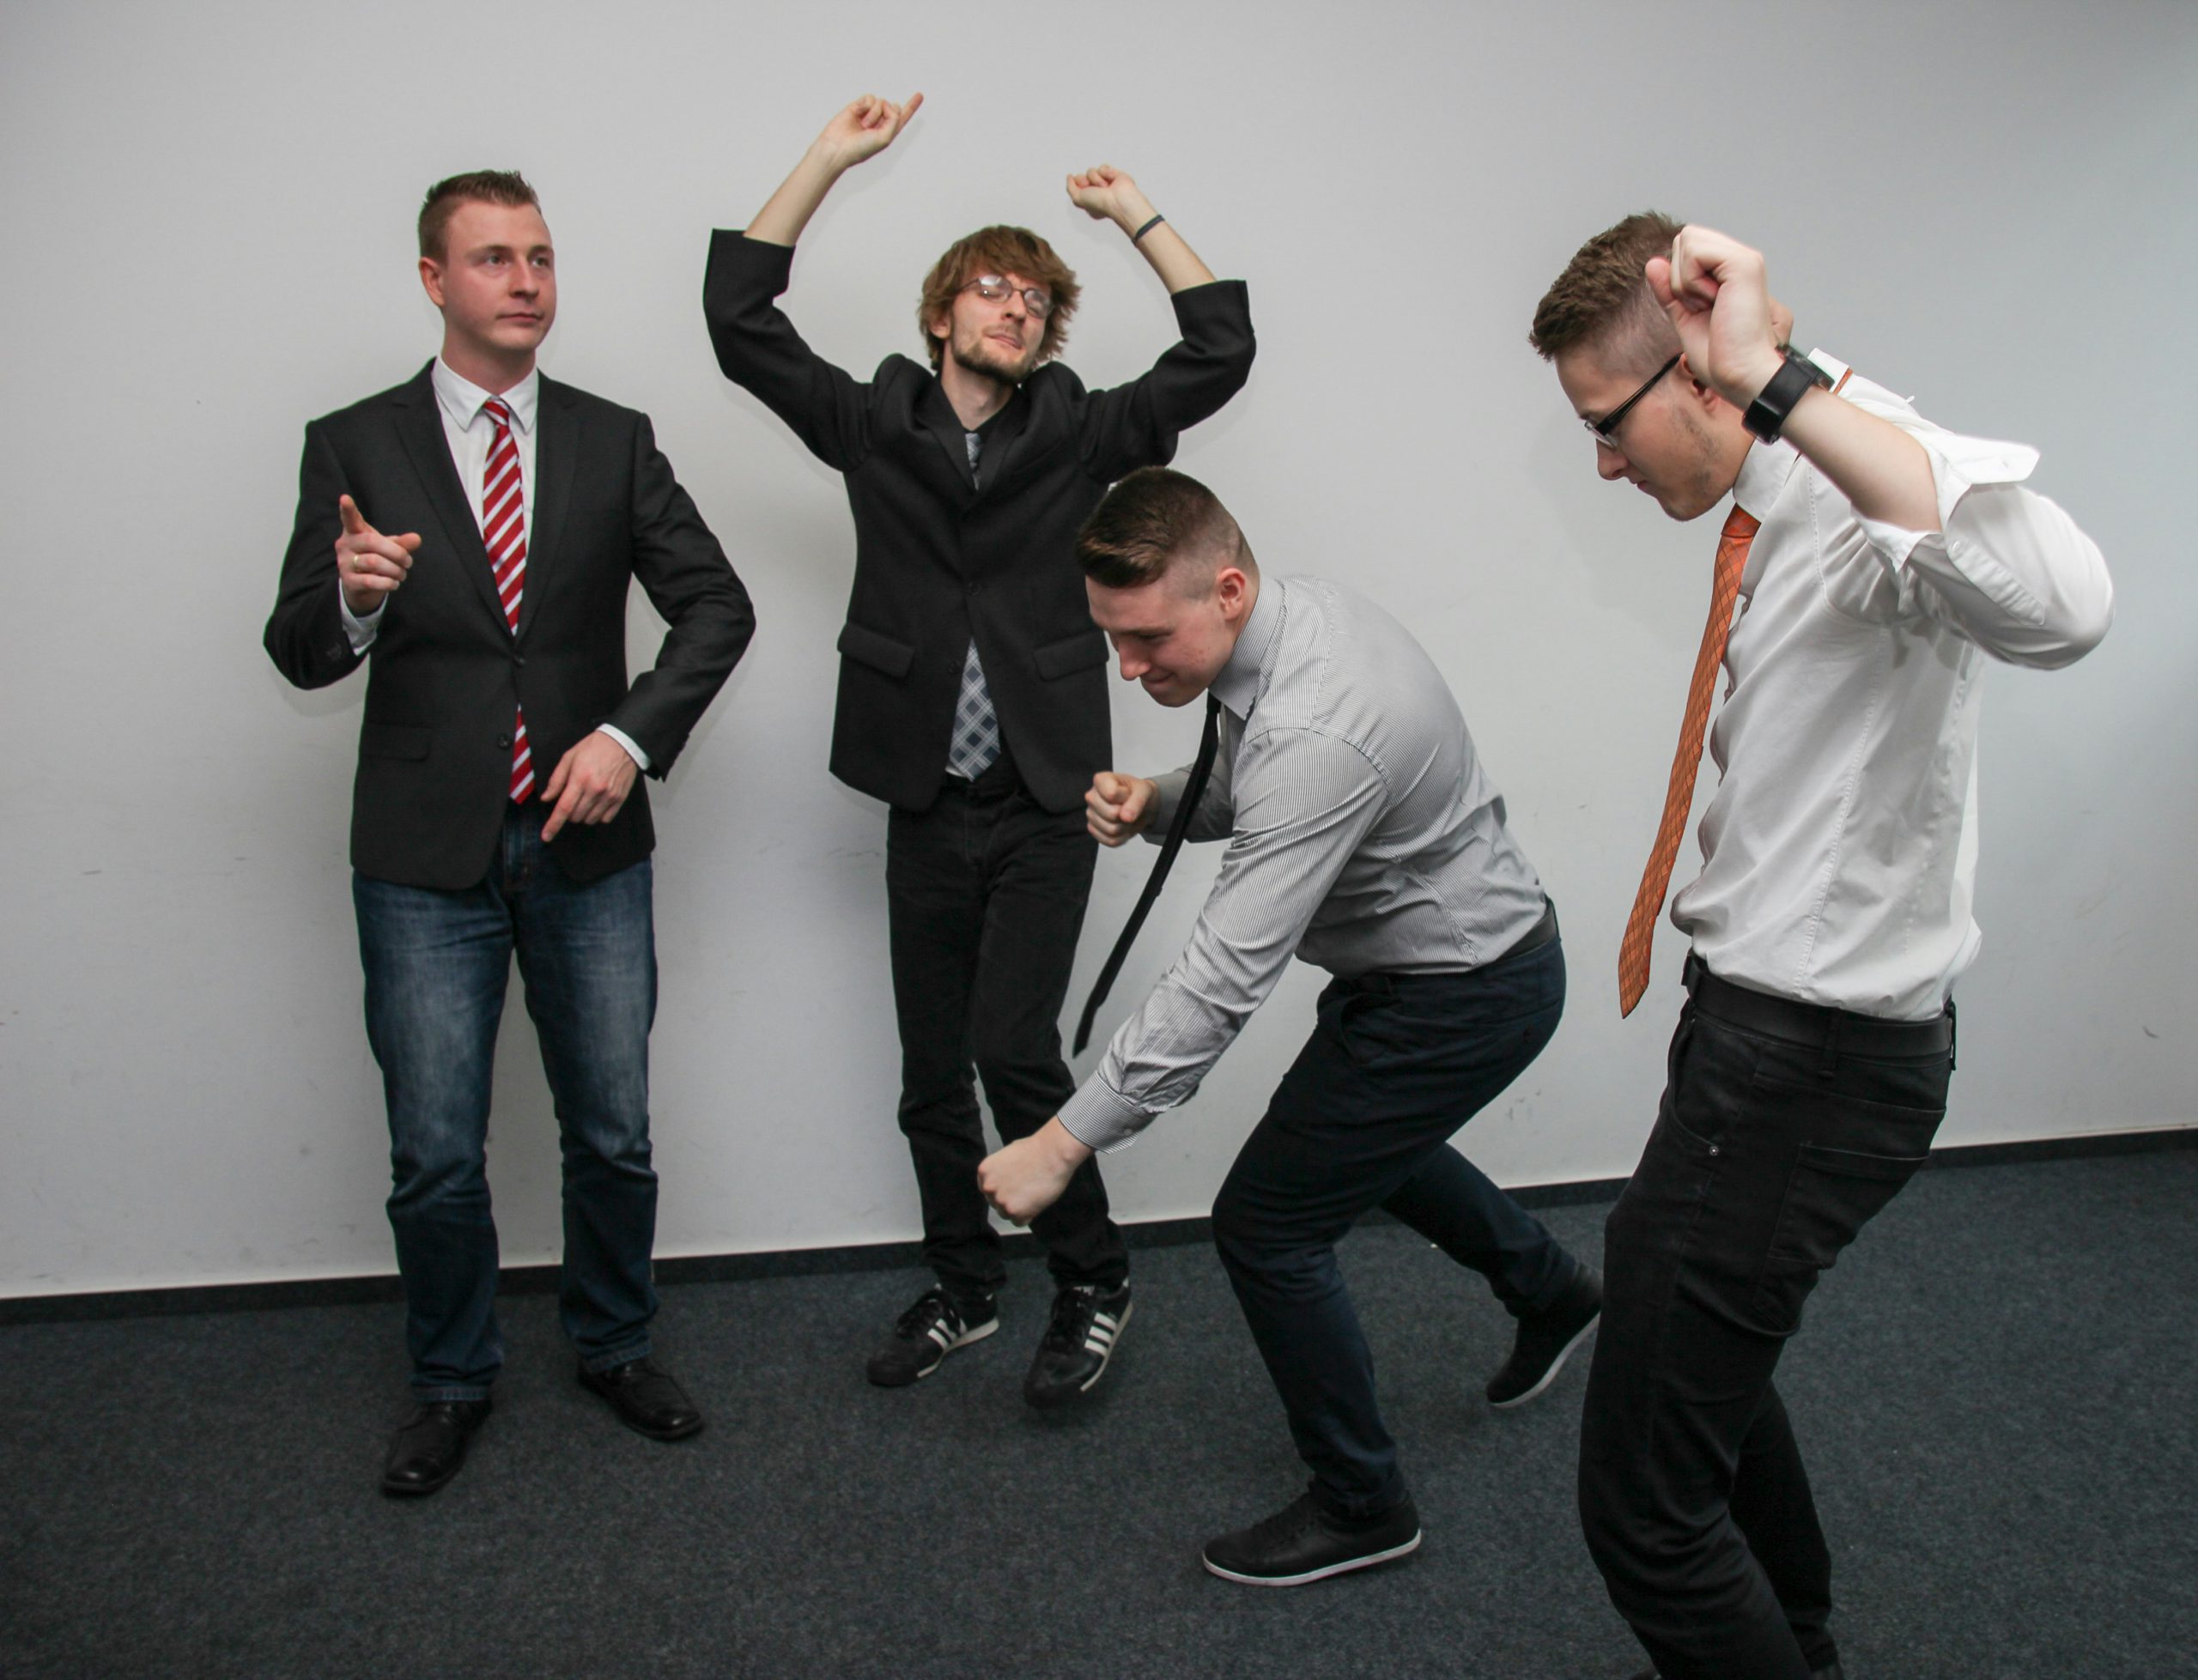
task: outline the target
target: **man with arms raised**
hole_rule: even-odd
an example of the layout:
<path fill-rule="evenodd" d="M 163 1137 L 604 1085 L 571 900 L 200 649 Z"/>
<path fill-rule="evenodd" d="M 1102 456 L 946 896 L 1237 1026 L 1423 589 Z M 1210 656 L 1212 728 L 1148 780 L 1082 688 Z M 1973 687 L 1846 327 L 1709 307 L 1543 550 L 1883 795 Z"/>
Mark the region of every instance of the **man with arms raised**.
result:
<path fill-rule="evenodd" d="M 1114 1039 L 1099 1070 L 1044 1127 L 984 1163 L 985 1192 L 1009 1218 L 1027 1221 L 1049 1204 L 1096 1150 L 1125 1145 L 1158 1113 L 1187 1100 L 1296 955 L 1331 972 L 1315 1031 L 1231 1168 L 1212 1208 L 1215 1241 L 1313 1477 L 1308 1493 L 1274 1516 L 1207 1544 L 1203 1560 L 1213 1574 L 1252 1585 L 1290 1586 L 1400 1557 L 1418 1545 L 1419 1523 L 1375 1402 L 1371 1357 L 1335 1261 L 1333 1245 L 1368 1209 L 1382 1206 L 1487 1280 L 1519 1322 L 1511 1359 L 1488 1386 L 1492 1402 L 1513 1405 L 1540 1393 L 1596 1319 L 1599 1280 L 1447 1140 L 1510 1083 L 1546 1044 L 1562 1014 L 1565 973 L 1554 911 L 1504 822 L 1504 811 L 1442 677 L 1406 631 L 1363 597 L 1322 579 L 1263 576 L 1235 521 L 1207 488 L 1181 474 L 1151 469 L 1126 478 L 1092 516 L 1078 543 L 1094 617 L 1117 648 L 1123 674 L 1165 706 L 1208 698 L 1199 763 L 1155 781 L 1103 772 L 1087 797 L 1091 832 L 1110 846 L 1163 822 L 1163 869 L 1181 838 L 1225 839 L 1228 854 L 1187 949 Z"/>
<path fill-rule="evenodd" d="M 1723 773 L 1699 828 L 1703 866 L 1670 912 L 1690 940 L 1684 1004 L 1657 1125 L 1606 1229 L 1609 1298 L 1587 1392 L 1580 1471 L 1582 1519 L 1613 1600 L 1667 1680 L 1825 1680 L 1841 1671 L 1830 1634 L 1830 1556 L 1773 1370 L 1819 1276 L 1924 1161 L 1944 1112 L 1955 1048 L 1951 990 L 1979 947 L 1972 916 L 1978 682 L 1986 658 L 2055 668 L 2087 652 L 2108 628 L 2112 591 L 2098 549 L 2057 506 L 2025 488 L 2035 451 L 1950 434 L 1825 354 L 1787 351 L 1760 254 L 1720 234 L 1648 214 L 1631 216 L 1584 245 L 1539 304 L 1530 337 L 1595 440 L 1598 471 L 1645 490 L 1674 519 L 1693 520 L 1733 496 L 1717 555 L 1710 610 L 1658 836 L 1619 956 L 1621 1010 L 1637 1003 L 1692 790 L 1720 657 L 1728 680 L 1710 747 Z"/>
<path fill-rule="evenodd" d="M 492 1058 L 514 950 L 562 1134 L 565 1244 L 560 1315 L 580 1354 L 580 1378 L 636 1431 L 666 1440 L 694 1434 L 702 1415 L 650 1356 L 656 1184 L 648 1133 L 647 1042 L 656 1001 L 650 811 L 637 775 L 664 776 L 749 641 L 755 624 L 746 593 L 638 414 L 540 376 L 535 361 L 557 309 L 554 251 L 533 191 L 518 174 L 492 170 L 451 178 L 431 189 L 419 217 L 419 277 L 446 323 L 440 355 L 408 382 L 307 426 L 295 523 L 264 645 L 292 683 L 318 688 L 368 664 L 350 847 L 369 1040 L 385 1080 L 395 1183 L 387 1204 L 407 1299 L 415 1413 L 392 1441 L 382 1485 L 393 1495 L 431 1494 L 457 1473 L 503 1360 L 494 1303 L 499 1259 L 484 1166 Z M 624 611 L 636 579 L 670 626 L 654 669 L 628 681 Z"/>
<path fill-rule="evenodd" d="M 1125 173 L 1104 166 L 1067 180 L 1072 202 L 1122 228 L 1171 293 L 1182 338 L 1141 379 L 1093 392 L 1054 359 L 1078 296 L 1075 277 L 1044 240 L 1021 227 L 988 227 L 950 246 L 925 282 L 916 320 L 929 365 L 889 355 L 865 384 L 814 355 L 774 301 L 789 285 L 793 245 L 838 176 L 890 145 L 922 99 L 901 106 L 865 96 L 836 115 L 744 233 L 713 236 L 705 306 L 721 368 L 776 412 L 820 459 L 844 475 L 855 525 L 857 561 L 841 655 L 832 773 L 890 806 L 886 875 L 891 961 L 903 1070 L 898 1121 L 908 1141 L 922 1207 L 925 1257 L 936 1277 L 868 1362 L 872 1382 L 901 1386 L 932 1373 L 948 1352 L 993 1333 L 1005 1266 L 974 1173 L 984 1149 L 973 1070 L 1003 1137 L 1022 1137 L 1055 1112 L 1073 1088 L 1060 1046 L 1058 1025 L 1096 855 L 1082 822 L 1083 793 L 1110 753 L 1104 640 L 1092 627 L 1072 551 L 1076 528 L 1115 477 L 1173 457 L 1178 433 L 1216 411 L 1243 385 L 1254 351 L 1244 286 L 1217 280 Z M 1057 1289 L 1053 1311 L 1023 1391 L 1040 1406 L 1068 1401 L 1097 1383 L 1130 1310 L 1126 1252 L 1096 1167 L 1086 1168 L 1037 1227 Z"/>

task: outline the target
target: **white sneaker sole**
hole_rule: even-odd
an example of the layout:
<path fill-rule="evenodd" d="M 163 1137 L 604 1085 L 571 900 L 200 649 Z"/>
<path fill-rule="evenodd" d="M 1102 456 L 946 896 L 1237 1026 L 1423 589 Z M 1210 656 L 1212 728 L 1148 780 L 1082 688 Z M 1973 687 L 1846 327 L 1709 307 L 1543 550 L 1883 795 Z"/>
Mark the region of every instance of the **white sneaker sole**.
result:
<path fill-rule="evenodd" d="M 1509 1410 L 1524 1404 L 1540 1396 L 1555 1380 L 1573 1353 L 1600 1326 L 1600 1311 L 1585 1324 L 1557 1355 L 1541 1379 L 1530 1389 L 1509 1400 L 1490 1403 L 1493 1410 Z"/>
<path fill-rule="evenodd" d="M 950 1353 L 993 1335 L 1000 1327 L 997 1315 L 993 1319 L 979 1327 L 967 1331 L 942 1348 L 939 1359 L 917 1374 L 917 1380 L 921 1380 L 938 1370 Z"/>
<path fill-rule="evenodd" d="M 1422 1533 L 1417 1530 L 1408 1541 L 1387 1550 L 1339 1562 L 1311 1571 L 1288 1576 L 1256 1576 L 1235 1572 L 1217 1565 L 1202 1555 L 1201 1561 L 1209 1574 L 1239 1584 L 1270 1587 L 1294 1586 L 1393 1561 L 1415 1551 L 1421 1544 Z"/>

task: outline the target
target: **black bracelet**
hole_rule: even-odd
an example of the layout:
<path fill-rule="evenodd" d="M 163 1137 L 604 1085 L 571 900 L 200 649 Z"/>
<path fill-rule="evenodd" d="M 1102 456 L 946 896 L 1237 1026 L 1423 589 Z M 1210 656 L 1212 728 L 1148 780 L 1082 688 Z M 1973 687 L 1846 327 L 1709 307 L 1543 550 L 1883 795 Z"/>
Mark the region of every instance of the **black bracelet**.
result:
<path fill-rule="evenodd" d="M 1156 213 L 1132 234 L 1132 245 L 1138 244 L 1154 227 L 1165 221 L 1164 215 Z"/>

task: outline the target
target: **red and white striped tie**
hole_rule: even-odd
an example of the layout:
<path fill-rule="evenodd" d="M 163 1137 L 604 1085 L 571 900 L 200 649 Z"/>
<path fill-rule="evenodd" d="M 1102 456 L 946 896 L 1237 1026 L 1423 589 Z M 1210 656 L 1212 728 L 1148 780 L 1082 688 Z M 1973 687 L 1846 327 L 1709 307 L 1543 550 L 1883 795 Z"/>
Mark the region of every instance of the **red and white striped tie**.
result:
<path fill-rule="evenodd" d="M 491 398 L 483 405 L 495 428 L 484 472 L 482 529 L 508 627 L 516 634 L 523 592 L 526 549 L 525 512 L 518 451 L 509 408 L 500 398 Z M 531 795 L 535 780 L 522 707 L 516 714 L 509 797 L 520 803 Z"/>

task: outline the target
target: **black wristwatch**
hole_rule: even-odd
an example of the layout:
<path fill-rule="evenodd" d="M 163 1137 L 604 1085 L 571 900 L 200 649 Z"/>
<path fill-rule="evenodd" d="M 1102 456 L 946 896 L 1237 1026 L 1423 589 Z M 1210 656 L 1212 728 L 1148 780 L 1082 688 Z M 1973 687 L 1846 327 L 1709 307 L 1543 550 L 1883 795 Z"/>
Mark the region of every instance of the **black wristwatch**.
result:
<path fill-rule="evenodd" d="M 1788 346 L 1783 349 L 1784 362 L 1741 415 L 1744 426 L 1752 435 L 1766 442 L 1776 440 L 1792 411 L 1807 389 L 1813 385 L 1830 389 L 1833 380 L 1810 359 Z"/>

